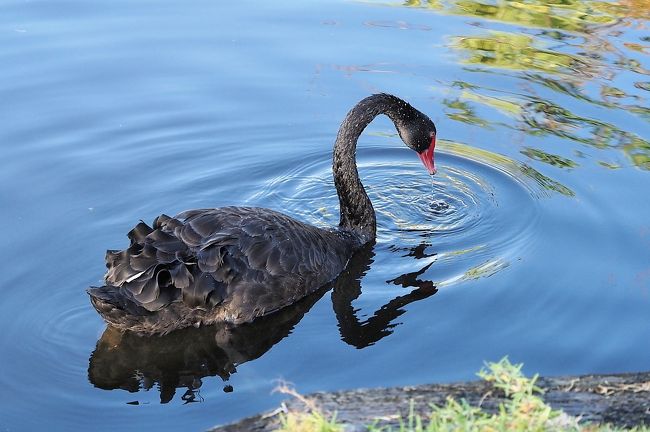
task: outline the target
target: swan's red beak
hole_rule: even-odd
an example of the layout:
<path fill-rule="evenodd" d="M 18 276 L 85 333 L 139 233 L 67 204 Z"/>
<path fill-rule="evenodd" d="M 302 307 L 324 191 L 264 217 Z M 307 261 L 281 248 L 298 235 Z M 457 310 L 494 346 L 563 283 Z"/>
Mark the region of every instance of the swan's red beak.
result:
<path fill-rule="evenodd" d="M 434 151 L 436 142 L 436 138 L 437 137 L 433 136 L 430 145 L 428 149 L 418 154 L 422 162 L 428 171 L 430 175 L 436 174 L 436 170 L 434 160 Z"/>

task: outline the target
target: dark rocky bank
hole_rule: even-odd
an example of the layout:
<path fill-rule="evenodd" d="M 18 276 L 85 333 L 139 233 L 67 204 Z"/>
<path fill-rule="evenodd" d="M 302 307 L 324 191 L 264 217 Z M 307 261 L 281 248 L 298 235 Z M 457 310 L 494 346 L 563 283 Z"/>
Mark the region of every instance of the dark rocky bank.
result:
<path fill-rule="evenodd" d="M 433 403 L 439 405 L 443 404 L 448 396 L 458 400 L 464 399 L 474 406 L 480 405 L 485 411 L 494 412 L 506 396 L 484 380 L 451 384 L 434 384 L 405 387 L 351 390 L 327 393 L 323 392 L 305 395 L 324 412 L 337 414 L 337 420 L 347 425 L 349 431 L 363 431 L 378 418 L 382 425 L 399 425 L 399 416 L 406 418 L 412 401 L 416 413 L 425 416 L 430 412 L 429 405 Z M 607 423 L 622 427 L 630 427 L 638 425 L 650 425 L 650 372 L 638 373 L 541 378 L 537 383 L 544 391 L 543 399 L 553 407 L 580 418 L 580 422 Z M 288 401 L 275 411 L 261 414 L 227 425 L 214 428 L 211 432 L 273 431 L 279 424 L 279 413 L 286 409 L 296 410 L 305 409 L 301 401 L 294 399 Z"/>

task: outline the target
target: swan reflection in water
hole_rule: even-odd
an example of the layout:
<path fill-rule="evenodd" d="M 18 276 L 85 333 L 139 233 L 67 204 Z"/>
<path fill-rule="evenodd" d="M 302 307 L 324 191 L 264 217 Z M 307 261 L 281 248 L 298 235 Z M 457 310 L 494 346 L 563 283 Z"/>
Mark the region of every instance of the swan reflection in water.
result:
<path fill-rule="evenodd" d="M 214 325 L 198 328 L 188 328 L 176 331 L 164 336 L 142 337 L 129 332 L 123 332 L 110 326 L 106 328 L 90 358 L 88 374 L 90 382 L 96 387 L 107 390 L 120 389 L 135 393 L 141 389 L 150 389 L 157 384 L 160 390 L 160 402 L 165 403 L 171 401 L 179 388 L 186 390 L 181 398 L 186 403 L 202 401 L 199 391 L 204 377 L 218 376 L 226 382 L 235 371 L 237 366 L 260 357 L 291 332 L 294 327 L 320 298 L 332 288 L 332 301 L 342 340 L 359 349 L 369 346 L 392 333 L 394 327 L 398 325 L 394 320 L 405 312 L 404 306 L 435 294 L 437 290 L 432 282 L 417 279 L 432 265 L 427 265 L 417 272 L 404 274 L 387 282 L 407 287 L 416 287 L 406 295 L 396 297 L 381 307 L 368 319 L 360 321 L 352 302 L 361 295 L 361 280 L 369 269 L 374 257 L 373 245 L 368 244 L 353 256 L 346 269 L 335 281 L 300 301 L 273 314 L 259 318 L 251 323 L 238 326 Z M 407 256 L 423 259 L 427 244 L 422 244 L 410 250 Z M 226 384 L 224 391 L 233 391 L 232 386 Z"/>

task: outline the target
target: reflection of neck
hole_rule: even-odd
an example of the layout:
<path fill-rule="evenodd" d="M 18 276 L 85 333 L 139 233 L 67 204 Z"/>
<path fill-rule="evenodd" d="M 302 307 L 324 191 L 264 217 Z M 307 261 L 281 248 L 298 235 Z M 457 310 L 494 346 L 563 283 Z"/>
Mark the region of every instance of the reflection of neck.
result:
<path fill-rule="evenodd" d="M 373 245 L 369 244 L 357 252 L 351 260 L 345 272 L 336 280 L 332 295 L 333 308 L 337 319 L 342 340 L 359 349 L 372 345 L 391 333 L 393 328 L 398 325 L 394 320 L 405 312 L 403 307 L 413 302 L 429 297 L 438 291 L 431 281 L 416 281 L 418 287 L 408 294 L 396 297 L 381 307 L 366 321 L 360 322 L 356 311 L 351 303 L 361 295 L 361 285 L 360 281 L 369 269 L 374 253 L 372 249 Z"/>

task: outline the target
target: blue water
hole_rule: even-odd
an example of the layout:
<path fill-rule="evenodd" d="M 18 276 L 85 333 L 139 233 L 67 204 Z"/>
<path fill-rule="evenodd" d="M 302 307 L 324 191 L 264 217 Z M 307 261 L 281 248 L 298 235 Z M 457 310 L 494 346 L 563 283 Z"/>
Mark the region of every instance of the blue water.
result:
<path fill-rule="evenodd" d="M 650 46 L 647 0 L 547 2 L 543 0 L 412 2 L 406 5 L 377 2 L 222 2 L 28 1 L 6 0 L 0 7 L 0 224 L 3 228 L 0 281 L 0 430 L 179 430 L 203 430 L 274 406 L 282 397 L 271 392 L 279 378 L 293 382 L 300 392 L 469 380 L 484 362 L 507 355 L 530 371 L 548 375 L 647 370 L 650 363 L 650 201 L 647 194 L 650 184 Z M 417 157 L 402 145 L 388 119 L 379 118 L 369 126 L 358 147 L 359 170 L 378 213 L 378 241 L 333 291 L 323 291 L 283 317 L 231 336 L 206 328 L 163 340 L 136 340 L 110 333 L 88 302 L 85 287 L 102 284 L 105 250 L 127 247 L 126 233 L 139 221 L 192 208 L 247 204 L 274 208 L 320 226 L 337 223 L 337 202 L 330 171 L 331 148 L 341 119 L 358 100 L 380 90 L 403 97 L 436 121 L 439 141 L 433 185 Z"/>

